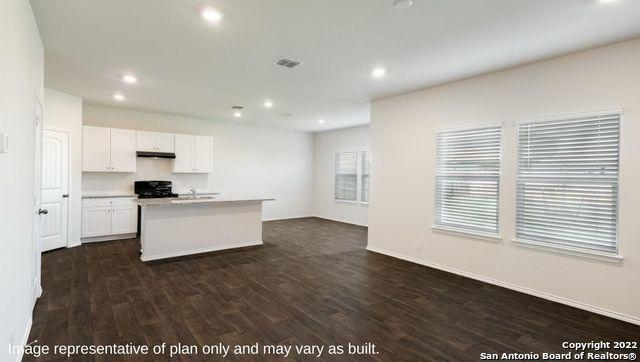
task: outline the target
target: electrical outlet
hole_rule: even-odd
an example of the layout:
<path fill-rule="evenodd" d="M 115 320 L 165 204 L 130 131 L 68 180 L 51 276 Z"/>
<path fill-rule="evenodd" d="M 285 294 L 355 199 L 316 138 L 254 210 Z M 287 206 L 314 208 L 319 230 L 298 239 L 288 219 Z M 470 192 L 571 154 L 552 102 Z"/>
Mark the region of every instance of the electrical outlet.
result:
<path fill-rule="evenodd" d="M 419 250 L 422 250 L 423 248 L 423 244 L 422 240 L 418 240 L 416 244 L 416 248 Z"/>

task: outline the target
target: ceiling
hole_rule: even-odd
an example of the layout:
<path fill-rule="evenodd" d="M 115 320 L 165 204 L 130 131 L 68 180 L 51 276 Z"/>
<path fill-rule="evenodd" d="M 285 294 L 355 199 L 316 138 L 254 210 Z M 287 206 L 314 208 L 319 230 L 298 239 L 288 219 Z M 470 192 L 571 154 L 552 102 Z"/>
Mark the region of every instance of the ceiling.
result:
<path fill-rule="evenodd" d="M 45 48 L 45 85 L 81 96 L 87 104 L 98 104 L 217 120 L 309 131 L 318 131 L 369 123 L 370 100 L 398 94 L 580 50 L 640 36 L 640 0 L 611 0 L 607 3 L 595 0 L 415 0 L 413 8 L 396 11 L 389 0 L 31 0 Z M 198 12 L 207 5 L 224 12 L 224 21 L 216 25 L 205 23 Z M 302 61 L 302 65 L 291 70 L 272 64 L 282 56 Z M 142 79 L 137 85 L 126 85 L 118 78 L 129 71 Z M 388 73 L 383 79 L 373 80 L 370 74 L 375 66 L 384 66 Z M 234 104 L 246 106 L 242 118 L 234 119 L 231 108 Z M 111 95 L 120 91 L 127 99 L 122 102 L 114 102 Z M 272 99 L 276 104 L 271 110 L 263 107 L 264 99 Z"/>

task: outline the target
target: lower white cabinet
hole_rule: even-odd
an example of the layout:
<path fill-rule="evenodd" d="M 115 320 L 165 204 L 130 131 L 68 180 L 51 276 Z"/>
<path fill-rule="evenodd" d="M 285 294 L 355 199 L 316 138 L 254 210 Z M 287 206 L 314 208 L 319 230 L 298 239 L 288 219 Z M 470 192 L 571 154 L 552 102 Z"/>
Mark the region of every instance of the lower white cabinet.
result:
<path fill-rule="evenodd" d="M 96 198 L 94 199 L 84 199 L 82 213 L 82 238 L 103 237 L 113 235 L 119 235 L 137 233 L 137 206 L 134 202 L 135 198 Z"/>

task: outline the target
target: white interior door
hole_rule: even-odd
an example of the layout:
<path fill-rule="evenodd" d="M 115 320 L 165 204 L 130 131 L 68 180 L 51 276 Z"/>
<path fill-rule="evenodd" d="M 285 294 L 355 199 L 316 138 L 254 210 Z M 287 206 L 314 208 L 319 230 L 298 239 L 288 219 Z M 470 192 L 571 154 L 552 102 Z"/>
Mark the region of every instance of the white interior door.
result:
<path fill-rule="evenodd" d="M 41 208 L 41 184 L 42 164 L 41 160 L 42 154 L 42 121 L 43 109 L 41 101 L 36 97 L 35 103 L 34 136 L 34 203 L 33 202 L 34 210 L 32 224 L 33 267 L 32 272 L 33 283 L 32 288 L 32 298 L 34 302 L 41 294 L 41 233 L 40 228 L 41 224 L 40 217 L 44 214 L 45 210 Z"/>
<path fill-rule="evenodd" d="M 41 217 L 42 252 L 67 246 L 68 238 L 68 207 L 69 185 L 69 135 L 65 132 L 50 130 L 44 130 L 42 144 L 42 208 L 49 212 Z"/>

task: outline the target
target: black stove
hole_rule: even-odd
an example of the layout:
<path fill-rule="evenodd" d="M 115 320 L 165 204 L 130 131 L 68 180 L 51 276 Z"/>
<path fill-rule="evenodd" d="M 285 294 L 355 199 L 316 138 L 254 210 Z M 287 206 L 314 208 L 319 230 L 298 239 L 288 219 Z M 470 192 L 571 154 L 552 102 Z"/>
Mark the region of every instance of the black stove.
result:
<path fill-rule="evenodd" d="M 139 199 L 158 198 L 165 198 L 176 197 L 179 195 L 172 192 L 172 181 L 136 181 L 134 184 L 134 193 L 137 194 Z"/>

